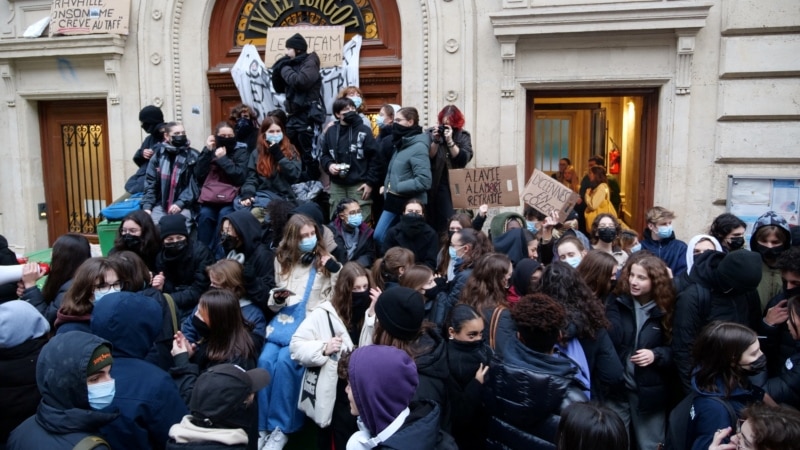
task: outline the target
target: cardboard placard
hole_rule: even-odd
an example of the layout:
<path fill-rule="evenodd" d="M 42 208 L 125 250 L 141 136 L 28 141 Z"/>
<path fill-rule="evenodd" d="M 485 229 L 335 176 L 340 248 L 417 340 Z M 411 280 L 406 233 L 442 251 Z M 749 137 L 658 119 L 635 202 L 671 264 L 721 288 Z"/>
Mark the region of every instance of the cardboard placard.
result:
<path fill-rule="evenodd" d="M 286 54 L 286 40 L 298 32 L 305 38 L 308 45 L 307 53 L 316 52 L 320 60 L 321 69 L 340 66 L 343 61 L 344 32 L 346 27 L 340 26 L 322 26 L 318 27 L 270 27 L 267 31 L 267 40 L 265 54 L 265 65 L 270 68 L 276 61 Z"/>
<path fill-rule="evenodd" d="M 130 8 L 130 0 L 54 0 L 51 7 L 50 36 L 57 35 L 113 34 L 128 35 Z"/>
<path fill-rule="evenodd" d="M 559 222 L 563 222 L 572 210 L 580 197 L 578 193 L 576 193 L 545 173 L 535 169 L 532 175 L 528 181 L 522 193 L 522 201 L 543 214 L 548 215 L 553 211 L 557 211 Z"/>
<path fill-rule="evenodd" d="M 483 204 L 487 204 L 491 207 L 502 206 L 519 206 L 519 186 L 516 166 L 498 166 L 469 169 L 457 169 L 449 170 L 449 177 L 451 196 L 454 208 L 477 208 Z"/>

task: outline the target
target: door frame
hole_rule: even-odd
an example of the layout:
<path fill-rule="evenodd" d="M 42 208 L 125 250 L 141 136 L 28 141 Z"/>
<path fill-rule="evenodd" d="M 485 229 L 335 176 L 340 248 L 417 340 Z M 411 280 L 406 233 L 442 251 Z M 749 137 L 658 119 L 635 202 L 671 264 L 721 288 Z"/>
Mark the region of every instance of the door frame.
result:
<path fill-rule="evenodd" d="M 653 207 L 654 201 L 657 147 L 658 107 L 660 87 L 656 87 L 640 88 L 588 89 L 526 89 L 525 171 L 525 180 L 529 178 L 535 166 L 533 159 L 535 138 L 535 98 L 569 98 L 637 96 L 643 99 L 638 157 L 639 171 L 639 178 L 636 183 L 637 189 L 636 195 L 626 196 L 627 203 L 637 205 L 632 210 L 642 212 L 629 217 L 624 218 L 627 224 L 637 231 L 643 230 L 645 226 L 645 216 L 644 212 Z"/>
<path fill-rule="evenodd" d="M 105 99 L 82 99 L 80 100 L 52 101 L 40 101 L 38 105 L 40 132 L 43 183 L 47 213 L 48 245 L 52 246 L 55 240 L 62 235 L 69 232 L 69 219 L 67 215 L 65 165 L 62 145 L 61 124 L 76 122 L 95 121 L 101 123 L 103 131 L 102 136 L 105 155 L 103 169 L 107 175 L 106 180 L 111 179 L 108 128 L 107 104 Z M 111 203 L 112 191 L 109 182 L 100 187 L 107 205 Z M 97 242 L 97 234 L 84 234 L 92 242 Z"/>

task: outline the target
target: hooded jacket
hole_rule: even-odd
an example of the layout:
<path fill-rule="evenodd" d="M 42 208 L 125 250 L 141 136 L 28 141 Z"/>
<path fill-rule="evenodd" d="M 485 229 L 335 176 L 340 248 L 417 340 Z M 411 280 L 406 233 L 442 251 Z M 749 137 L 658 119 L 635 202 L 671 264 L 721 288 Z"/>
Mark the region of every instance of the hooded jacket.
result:
<path fill-rule="evenodd" d="M 206 268 L 214 263 L 214 259 L 211 253 L 205 245 L 186 237 L 187 247 L 177 256 L 168 256 L 163 248 L 156 257 L 156 271 L 164 274 L 164 284 L 162 290 L 163 294 L 170 294 L 179 309 L 178 316 L 179 320 L 186 317 L 198 303 L 200 296 L 210 287 L 210 280 L 206 272 Z"/>
<path fill-rule="evenodd" d="M 351 165 L 347 174 L 344 178 L 337 176 L 331 176 L 330 181 L 336 184 L 348 186 L 354 186 L 364 182 L 374 189 L 379 188 L 382 180 L 379 179 L 379 169 L 376 158 L 378 149 L 370 127 L 359 118 L 356 123 L 349 125 L 344 125 L 337 121 L 325 132 L 324 143 L 319 159 L 324 170 L 329 173 L 330 165 L 343 163 Z"/>
<path fill-rule="evenodd" d="M 173 380 L 168 373 L 145 359 L 161 329 L 162 317 L 161 306 L 149 297 L 129 292 L 111 293 L 95 304 L 91 323 L 92 333 L 109 341 L 113 346 L 112 355 L 115 359 L 110 374 L 116 381 L 116 393 L 112 405 L 120 409 L 120 418 L 102 428 L 103 434 L 114 449 L 141 449 L 146 448 L 163 449 L 168 437 L 169 428 L 180 420 L 188 411 Z"/>
<path fill-rule="evenodd" d="M 101 410 L 94 410 L 89 407 L 87 381 L 87 367 L 92 354 L 99 345 L 111 345 L 99 337 L 86 333 L 77 331 L 57 335 L 42 349 L 36 365 L 36 381 L 42 400 L 35 415 L 30 417 L 11 433 L 7 446 L 8 450 L 48 449 L 53 450 L 72 450 L 77 443 L 85 437 L 98 434 L 101 427 L 116 419 L 119 413 L 112 407 Z M 95 447 L 100 450 L 109 450 L 108 446 Z"/>
<path fill-rule="evenodd" d="M 424 204 L 428 203 L 426 191 L 430 189 L 432 183 L 430 161 L 429 156 L 430 136 L 425 133 L 415 135 L 403 138 L 400 147 L 396 149 L 389 163 L 384 187 L 387 197 L 390 194 L 403 199 L 417 198 Z M 389 211 L 397 214 L 402 211 Z M 387 201 L 387 211 L 390 202 Z"/>
<path fill-rule="evenodd" d="M 687 249 L 687 245 L 682 241 L 676 239 L 674 232 L 668 238 L 664 238 L 657 241 L 652 239 L 652 231 L 648 228 L 644 230 L 644 238 L 641 242 L 642 248 L 649 251 L 664 261 L 671 270 L 674 278 L 680 275 L 687 270 L 685 257 Z"/>
<path fill-rule="evenodd" d="M 520 224 L 521 228 L 525 229 L 526 222 L 523 216 L 514 212 L 504 212 L 498 214 L 492 218 L 490 224 L 489 237 L 493 241 L 508 231 L 507 224 L 513 220 L 517 220 Z"/>
<path fill-rule="evenodd" d="M 419 264 L 424 264 L 435 271 L 438 247 L 438 237 L 434 229 L 430 227 L 422 216 L 408 215 L 403 214 L 400 218 L 399 222 L 387 230 L 383 243 L 383 253 L 396 246 L 407 248 L 413 252 L 415 256 L 415 261 Z"/>
<path fill-rule="evenodd" d="M 536 352 L 528 348 L 519 340 L 507 345 L 503 361 L 496 357 L 492 362 L 484 386 L 483 398 L 487 411 L 491 414 L 486 449 L 555 449 L 554 441 L 562 410 L 571 403 L 588 401 L 582 391 L 586 388 L 575 379 L 577 370 L 568 359 Z"/>
<path fill-rule="evenodd" d="M 388 439 L 374 448 L 385 450 L 404 450 L 408 449 L 431 450 L 454 450 L 458 449 L 451 436 L 441 431 L 440 425 L 440 408 L 435 402 L 427 401 L 421 401 L 410 404 L 410 413 L 399 430 Z"/>
<path fill-rule="evenodd" d="M 261 223 L 247 210 L 238 210 L 226 216 L 222 220 L 229 220 L 238 235 L 239 243 L 235 251 L 242 254 L 244 258 L 243 268 L 244 286 L 247 292 L 247 298 L 263 310 L 268 321 L 274 314 L 268 313 L 267 302 L 270 289 L 274 286 L 274 256 L 269 247 L 261 243 Z"/>
<path fill-rule="evenodd" d="M 42 348 L 47 341 L 50 326 L 33 306 L 24 301 L 14 300 L 0 304 L 0 445 L 8 440 L 9 433 L 28 417 L 35 413 L 41 397 L 37 388 L 35 375 L 36 361 Z"/>
<path fill-rule="evenodd" d="M 786 220 L 772 211 L 768 211 L 758 218 L 754 224 L 750 241 L 750 250 L 754 251 L 758 251 L 758 242 L 756 235 L 761 228 L 768 226 L 772 226 L 776 227 L 785 244 L 780 248 L 783 252 L 791 247 L 791 230 Z M 762 311 L 770 300 L 782 291 L 782 281 L 780 270 L 770 267 L 765 261 L 762 255 L 762 280 L 758 287 L 758 293 L 761 301 Z"/>
<path fill-rule="evenodd" d="M 720 286 L 717 269 L 726 254 L 714 251 L 706 251 L 698 256 L 689 276 L 689 285 L 678 294 L 673 322 L 673 337 L 672 346 L 675 363 L 686 392 L 690 389 L 691 349 L 696 337 L 704 326 L 715 320 L 719 320 L 738 323 L 747 326 L 756 331 L 760 330 L 762 326 L 760 302 L 755 288 L 744 291 L 736 291 L 725 294 Z"/>
<path fill-rule="evenodd" d="M 511 229 L 504 233 L 497 235 L 493 240 L 493 244 L 496 252 L 504 254 L 508 256 L 514 266 L 522 259 L 528 257 L 528 244 L 524 234 L 524 229 Z"/>
<path fill-rule="evenodd" d="M 141 202 L 143 210 L 152 210 L 154 206 L 161 206 L 166 211 L 170 205 L 174 204 L 183 209 L 192 209 L 199 196 L 199 188 L 194 173 L 194 167 L 197 161 L 198 151 L 190 147 L 186 147 L 173 154 L 167 148 L 172 146 L 167 143 L 160 143 L 153 148 L 154 152 L 147 166 L 144 195 Z M 180 162 L 181 168 L 178 174 L 173 199 L 169 198 L 170 188 L 169 177 L 176 162 Z"/>

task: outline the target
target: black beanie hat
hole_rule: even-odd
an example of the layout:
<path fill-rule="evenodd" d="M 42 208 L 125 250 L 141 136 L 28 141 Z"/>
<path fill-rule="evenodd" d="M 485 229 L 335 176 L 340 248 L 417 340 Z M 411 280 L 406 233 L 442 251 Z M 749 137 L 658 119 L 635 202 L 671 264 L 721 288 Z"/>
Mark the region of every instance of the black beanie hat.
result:
<path fill-rule="evenodd" d="M 162 111 L 157 107 L 153 105 L 148 105 L 141 110 L 139 114 L 139 121 L 145 124 L 149 124 L 156 125 L 163 123 L 164 119 Z"/>
<path fill-rule="evenodd" d="M 292 36 L 286 41 L 286 48 L 289 48 L 297 50 L 301 53 L 305 53 L 308 47 L 307 43 L 304 37 L 301 34 L 297 33 Z"/>
<path fill-rule="evenodd" d="M 757 288 L 762 278 L 762 260 L 760 254 L 756 252 L 743 250 L 727 253 L 717 267 L 716 271 L 719 284 L 724 292 L 732 288 L 739 292 Z"/>
<path fill-rule="evenodd" d="M 424 297 L 418 292 L 407 287 L 397 286 L 388 289 L 381 294 L 376 302 L 375 309 L 376 316 L 382 328 L 386 330 L 393 337 L 407 341 L 414 340 L 418 335 L 424 319 Z"/>
<path fill-rule="evenodd" d="M 182 235 L 188 238 L 189 234 L 186 227 L 185 222 L 186 218 L 180 214 L 170 214 L 162 217 L 159 222 L 160 231 L 160 235 L 162 239 L 172 235 Z"/>
<path fill-rule="evenodd" d="M 86 373 L 88 377 L 97 373 L 105 367 L 113 364 L 113 358 L 109 346 L 105 345 L 101 345 L 96 348 L 92 354 L 88 364 Z"/>

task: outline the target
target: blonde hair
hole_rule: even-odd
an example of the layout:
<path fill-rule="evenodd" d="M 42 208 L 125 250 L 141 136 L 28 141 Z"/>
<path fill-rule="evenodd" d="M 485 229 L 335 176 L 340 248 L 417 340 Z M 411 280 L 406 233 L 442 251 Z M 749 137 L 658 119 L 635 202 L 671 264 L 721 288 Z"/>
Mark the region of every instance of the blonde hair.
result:
<path fill-rule="evenodd" d="M 656 206 L 647 211 L 646 216 L 646 220 L 650 223 L 656 224 L 660 221 L 665 220 L 671 220 L 676 217 L 673 211 L 667 209 L 659 206 Z"/>

